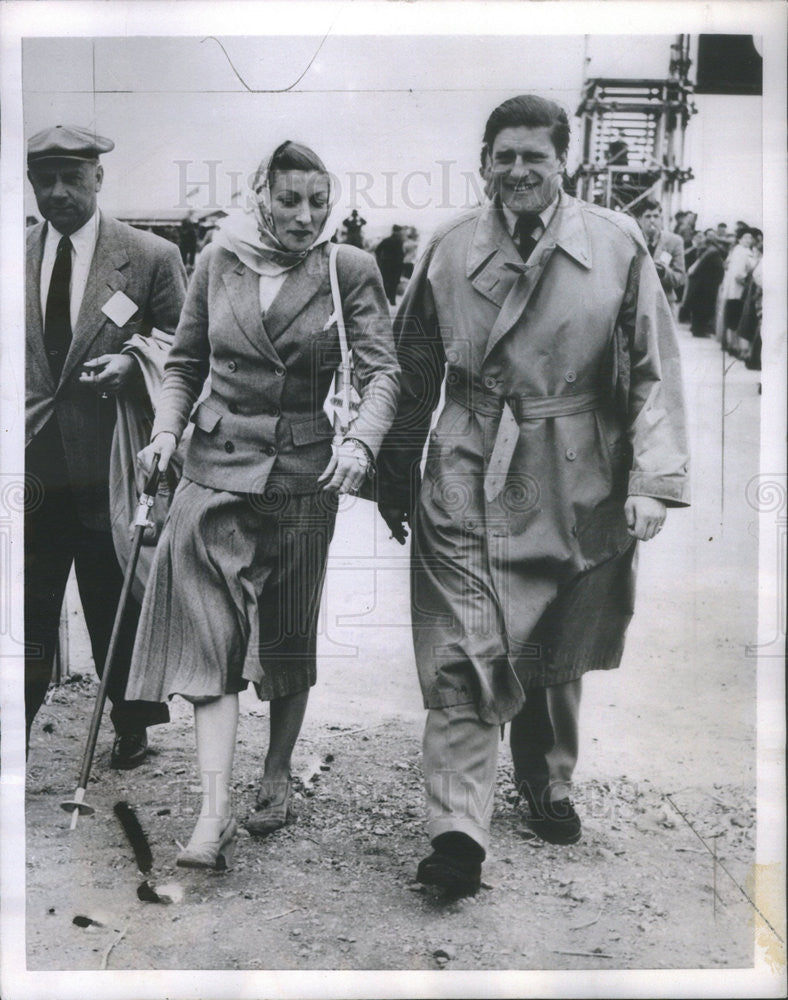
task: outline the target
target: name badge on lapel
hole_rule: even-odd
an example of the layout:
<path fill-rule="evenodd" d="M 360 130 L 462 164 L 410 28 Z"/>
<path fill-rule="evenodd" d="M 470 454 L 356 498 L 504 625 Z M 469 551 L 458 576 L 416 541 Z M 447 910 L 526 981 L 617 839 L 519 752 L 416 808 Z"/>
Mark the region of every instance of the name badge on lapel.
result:
<path fill-rule="evenodd" d="M 121 291 L 116 291 L 114 295 L 102 306 L 101 310 L 117 327 L 123 327 L 128 320 L 138 311 L 137 305 L 127 296 Z"/>

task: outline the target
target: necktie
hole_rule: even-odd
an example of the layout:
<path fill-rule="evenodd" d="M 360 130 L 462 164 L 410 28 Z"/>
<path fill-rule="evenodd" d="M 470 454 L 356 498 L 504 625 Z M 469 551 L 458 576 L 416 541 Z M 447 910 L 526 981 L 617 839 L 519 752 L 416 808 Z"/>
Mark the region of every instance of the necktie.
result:
<path fill-rule="evenodd" d="M 531 234 L 542 224 L 539 214 L 527 213 L 518 217 L 515 227 L 514 237 L 514 241 L 518 248 L 521 257 L 523 261 L 527 261 L 538 240 Z"/>
<path fill-rule="evenodd" d="M 59 242 L 47 296 L 44 326 L 44 344 L 51 370 L 55 380 L 59 379 L 72 338 L 70 314 L 70 285 L 72 268 L 71 253 L 72 245 L 68 236 L 63 236 Z"/>

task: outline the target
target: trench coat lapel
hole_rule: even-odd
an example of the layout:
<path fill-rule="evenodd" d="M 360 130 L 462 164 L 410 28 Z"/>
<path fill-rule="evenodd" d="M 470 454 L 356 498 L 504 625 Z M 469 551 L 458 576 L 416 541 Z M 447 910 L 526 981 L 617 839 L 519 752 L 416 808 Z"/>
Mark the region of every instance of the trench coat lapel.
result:
<path fill-rule="evenodd" d="M 285 280 L 265 314 L 265 326 L 271 341 L 275 341 L 320 290 L 323 285 L 327 272 L 323 265 L 323 254 L 321 248 L 306 257 L 302 264 L 289 271 Z"/>
<path fill-rule="evenodd" d="M 254 349 L 269 361 L 276 365 L 281 365 L 281 359 L 271 343 L 267 330 L 263 323 L 260 304 L 258 275 L 239 260 L 235 267 L 223 273 L 223 280 L 234 316 L 243 335 Z"/>
<path fill-rule="evenodd" d="M 120 227 L 113 220 L 100 215 L 98 235 L 84 293 L 72 339 L 60 379 L 61 385 L 66 381 L 75 367 L 87 357 L 92 343 L 109 318 L 100 310 L 117 291 L 123 291 L 128 283 L 128 274 L 126 270 L 130 261 Z"/>
<path fill-rule="evenodd" d="M 519 272 L 506 297 L 490 333 L 484 355 L 485 360 L 501 339 L 518 324 L 543 276 L 546 267 L 557 247 L 561 249 L 581 266 L 589 269 L 592 263 L 589 239 L 581 213 L 576 201 L 562 192 L 554 214 L 525 265 L 518 257 L 518 263 L 507 263 L 508 268 Z"/>
<path fill-rule="evenodd" d="M 523 262 L 501 218 L 501 214 L 494 204 L 490 203 L 485 206 L 480 215 L 468 250 L 466 262 L 466 273 L 474 289 L 500 308 L 504 303 L 514 278 L 523 268 Z"/>
<path fill-rule="evenodd" d="M 32 235 L 27 249 L 26 268 L 26 363 L 30 383 L 46 388 L 46 395 L 51 396 L 55 390 L 55 382 L 46 355 L 43 337 L 43 317 L 41 308 L 40 281 L 46 226 L 45 222 L 39 228 L 38 232 Z"/>

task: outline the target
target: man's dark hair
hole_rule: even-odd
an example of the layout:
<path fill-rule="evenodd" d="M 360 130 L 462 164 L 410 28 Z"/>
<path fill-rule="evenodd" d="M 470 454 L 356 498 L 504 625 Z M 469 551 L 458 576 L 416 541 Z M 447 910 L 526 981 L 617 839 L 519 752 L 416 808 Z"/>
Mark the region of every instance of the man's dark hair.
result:
<path fill-rule="evenodd" d="M 632 214 L 635 218 L 639 218 L 647 211 L 661 211 L 661 205 L 656 201 L 652 199 L 644 199 L 636 204 L 631 210 Z"/>
<path fill-rule="evenodd" d="M 493 110 L 486 123 L 483 139 L 484 147 L 490 151 L 499 132 L 506 128 L 526 127 L 530 128 L 547 127 L 551 129 L 551 138 L 558 157 L 566 156 L 569 144 L 570 128 L 566 112 L 554 101 L 534 95 L 522 95 L 508 99 Z"/>

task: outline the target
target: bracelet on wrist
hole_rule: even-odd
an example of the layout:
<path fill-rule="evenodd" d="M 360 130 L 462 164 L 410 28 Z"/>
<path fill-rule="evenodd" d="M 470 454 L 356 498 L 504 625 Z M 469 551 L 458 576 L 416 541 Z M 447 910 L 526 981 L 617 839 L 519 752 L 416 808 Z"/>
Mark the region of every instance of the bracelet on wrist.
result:
<path fill-rule="evenodd" d="M 375 464 L 374 459 L 370 450 L 363 442 L 356 438 L 348 437 L 343 440 L 340 446 L 341 450 L 358 460 L 364 470 L 367 477 L 371 478 L 375 473 Z"/>

